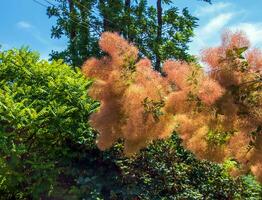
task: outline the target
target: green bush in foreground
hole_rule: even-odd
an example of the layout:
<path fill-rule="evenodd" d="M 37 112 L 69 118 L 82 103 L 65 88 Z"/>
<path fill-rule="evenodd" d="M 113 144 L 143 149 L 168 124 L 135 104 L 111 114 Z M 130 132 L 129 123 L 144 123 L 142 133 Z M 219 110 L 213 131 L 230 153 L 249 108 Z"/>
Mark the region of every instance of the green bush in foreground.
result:
<path fill-rule="evenodd" d="M 89 141 L 94 136 L 87 122 L 88 117 L 93 110 L 97 107 L 97 103 L 93 101 L 87 96 L 86 91 L 91 82 L 84 79 L 80 72 L 75 72 L 68 66 L 59 61 L 55 61 L 51 63 L 43 60 L 39 60 L 38 54 L 31 52 L 26 49 L 12 50 L 0 52 L 0 194 L 9 194 L 18 198 L 23 197 L 26 193 L 38 197 L 43 193 L 47 191 L 51 192 L 55 185 L 55 180 L 63 167 L 61 161 L 65 164 L 65 159 L 69 160 L 72 153 L 70 149 L 70 145 L 77 144 L 93 144 L 93 140 Z"/>
<path fill-rule="evenodd" d="M 183 149 L 181 141 L 175 133 L 167 141 L 156 141 L 147 148 L 143 150 L 135 157 L 127 158 L 123 156 L 123 146 L 121 141 L 108 151 L 102 152 L 98 150 L 95 144 L 95 134 L 86 121 L 90 114 L 97 109 L 98 103 L 89 98 L 86 92 L 91 82 L 84 79 L 80 72 L 75 72 L 60 61 L 49 62 L 40 60 L 37 54 L 24 49 L 0 52 L 0 199 L 63 199 L 67 200 L 82 199 L 143 200 L 155 199 L 170 200 L 217 199 L 221 200 L 232 199 L 245 199 L 260 200 L 262 189 L 252 176 L 247 176 L 236 179 L 230 177 L 222 165 L 213 164 L 209 162 L 197 160 L 191 153 Z"/>

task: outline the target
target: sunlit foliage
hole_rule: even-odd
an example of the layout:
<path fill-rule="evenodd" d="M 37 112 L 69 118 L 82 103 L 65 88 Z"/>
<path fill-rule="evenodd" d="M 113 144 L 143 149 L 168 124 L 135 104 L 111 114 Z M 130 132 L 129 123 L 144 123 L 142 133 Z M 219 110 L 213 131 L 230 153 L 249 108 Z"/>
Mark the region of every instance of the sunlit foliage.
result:
<path fill-rule="evenodd" d="M 91 82 L 90 80 L 86 80 L 79 71 L 75 72 L 61 61 L 56 61 L 50 62 L 40 59 L 38 54 L 27 49 L 13 49 L 5 51 L 0 51 L 0 199 L 38 199 L 46 197 L 56 192 L 59 183 L 64 181 L 59 180 L 68 166 L 69 161 L 75 157 L 75 153 L 72 148 L 72 146 L 84 145 L 86 148 L 93 143 L 94 134 L 86 120 L 90 114 L 97 108 L 97 103 L 87 96 L 86 91 Z"/>

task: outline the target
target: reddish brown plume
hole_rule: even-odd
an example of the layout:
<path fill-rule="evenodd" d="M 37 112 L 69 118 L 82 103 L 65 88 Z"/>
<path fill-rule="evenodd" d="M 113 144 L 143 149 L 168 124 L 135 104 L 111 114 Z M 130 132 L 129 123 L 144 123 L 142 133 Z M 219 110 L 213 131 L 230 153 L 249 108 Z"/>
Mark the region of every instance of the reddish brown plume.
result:
<path fill-rule="evenodd" d="M 211 68 L 208 74 L 196 64 L 169 60 L 163 64 L 163 71 L 166 75 L 165 77 L 152 69 L 151 62 L 147 59 L 138 60 L 138 49 L 115 33 L 104 32 L 101 37 L 99 44 L 101 48 L 108 55 L 100 59 L 92 58 L 86 61 L 82 69 L 84 74 L 88 77 L 94 78 L 94 83 L 89 93 L 94 98 L 102 102 L 99 111 L 91 116 L 90 122 L 98 131 L 97 145 L 102 150 L 109 148 L 119 139 L 124 139 L 125 154 L 130 155 L 134 154 L 154 140 L 170 137 L 174 130 L 182 137 L 184 146 L 192 151 L 200 158 L 221 162 L 227 159 L 235 158 L 242 164 L 241 173 L 250 169 L 261 181 L 262 145 L 262 136 L 261 132 L 262 116 L 261 73 L 262 59 L 261 52 L 256 49 L 246 51 L 249 46 L 249 42 L 243 33 L 239 32 L 235 33 L 227 32 L 222 36 L 222 44 L 218 47 L 206 49 L 202 53 L 203 61 Z"/>

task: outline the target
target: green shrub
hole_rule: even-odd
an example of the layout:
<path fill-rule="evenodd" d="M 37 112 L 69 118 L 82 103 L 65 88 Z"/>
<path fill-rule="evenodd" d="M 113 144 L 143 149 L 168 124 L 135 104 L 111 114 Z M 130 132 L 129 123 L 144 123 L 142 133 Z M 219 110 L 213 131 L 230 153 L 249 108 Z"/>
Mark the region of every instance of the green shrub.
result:
<path fill-rule="evenodd" d="M 201 200 L 205 199 L 212 200 L 227 200 L 231 199 L 240 200 L 261 200 L 262 188 L 255 180 L 253 176 L 243 176 L 235 179 L 230 176 L 222 165 L 215 164 L 211 162 L 197 160 L 194 155 L 182 147 L 181 141 L 174 132 L 172 137 L 166 141 L 160 140 L 155 142 L 145 149 L 140 152 L 137 156 L 129 158 L 125 158 L 122 153 L 123 147 L 121 143 L 119 143 L 111 149 L 105 152 L 93 151 L 92 153 L 88 152 L 82 157 L 81 161 L 75 162 L 78 169 L 82 165 L 81 171 L 74 176 L 78 181 L 74 188 L 74 190 L 80 199 L 91 197 L 91 192 L 96 191 L 96 195 L 101 199 L 121 199 L 128 200 L 132 199 L 151 200 Z"/>
<path fill-rule="evenodd" d="M 57 177 L 72 155 L 71 146 L 80 144 L 85 146 L 94 145 L 93 138 L 93 133 L 87 122 L 88 117 L 93 110 L 97 108 L 97 103 L 90 99 L 87 95 L 87 89 L 92 82 L 89 80 L 85 80 L 80 72 L 75 72 L 61 61 L 54 61 L 50 63 L 44 60 L 40 60 L 38 54 L 25 49 L 14 49 L 8 51 L 0 52 L 0 193 L 5 194 L 5 198 L 22 198 L 29 194 L 34 197 L 38 197 L 45 193 L 52 193 L 52 190 L 55 186 Z"/>

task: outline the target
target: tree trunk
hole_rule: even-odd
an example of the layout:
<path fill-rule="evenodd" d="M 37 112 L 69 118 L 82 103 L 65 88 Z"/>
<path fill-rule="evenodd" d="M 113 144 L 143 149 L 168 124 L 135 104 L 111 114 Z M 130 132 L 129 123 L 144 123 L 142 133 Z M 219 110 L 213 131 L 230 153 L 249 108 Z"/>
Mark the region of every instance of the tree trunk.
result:
<path fill-rule="evenodd" d="M 75 14 L 75 10 L 73 1 L 72 0 L 68 0 L 69 6 L 69 16 L 70 14 L 69 18 L 70 18 L 72 23 L 70 24 L 72 24 L 70 28 L 70 34 L 69 32 L 70 38 L 70 40 L 73 40 L 76 36 L 76 31 L 75 27 L 76 25 L 75 20 L 77 19 L 74 19 Z"/>
<path fill-rule="evenodd" d="M 69 17 L 71 21 L 70 24 L 69 33 L 70 45 L 70 49 L 72 57 L 71 58 L 73 66 L 74 67 L 76 67 L 77 63 L 77 59 L 76 44 L 76 36 L 77 24 L 75 16 L 76 16 L 74 4 L 72 0 L 68 0 L 69 6 Z"/>
<path fill-rule="evenodd" d="M 87 28 L 86 25 L 89 24 L 89 18 L 90 14 L 91 6 L 90 4 L 86 4 L 83 6 L 78 6 L 80 18 L 81 19 L 79 23 L 85 24 L 83 25 L 85 26 L 80 26 L 79 29 L 79 34 L 81 38 L 79 42 L 80 42 L 81 48 L 79 48 L 79 55 L 81 60 L 81 64 L 82 66 L 82 62 L 88 58 L 89 56 L 89 51 L 88 47 L 90 42 L 90 34 L 89 25 Z"/>
<path fill-rule="evenodd" d="M 125 7 L 130 9 L 131 4 L 131 0 L 125 0 Z"/>
<path fill-rule="evenodd" d="M 129 27 L 131 22 L 130 15 L 131 0 L 125 0 L 125 21 L 124 19 L 126 26 L 125 25 L 126 29 L 127 30 L 123 30 L 123 33 L 125 34 L 123 34 L 126 39 L 131 40 Z"/>
<path fill-rule="evenodd" d="M 162 0 L 157 0 L 157 19 L 158 23 L 157 32 L 157 36 L 156 41 L 158 45 L 161 45 L 162 41 L 162 22 L 163 24 L 162 19 Z M 155 70 L 160 71 L 161 60 L 160 55 L 159 48 L 157 48 L 156 53 L 156 59 Z"/>
<path fill-rule="evenodd" d="M 103 31 L 108 31 L 110 30 L 110 26 L 108 17 L 107 12 L 107 6 L 108 0 L 99 0 L 100 9 L 103 20 Z"/>

